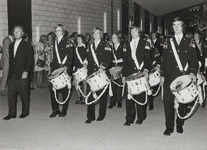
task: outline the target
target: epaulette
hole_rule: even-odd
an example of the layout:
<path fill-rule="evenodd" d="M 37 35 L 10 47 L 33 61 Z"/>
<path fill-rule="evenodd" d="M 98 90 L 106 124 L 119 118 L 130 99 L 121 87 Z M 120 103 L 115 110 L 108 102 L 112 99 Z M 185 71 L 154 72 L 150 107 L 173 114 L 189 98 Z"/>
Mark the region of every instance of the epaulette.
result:
<path fill-rule="evenodd" d="M 167 49 L 168 47 L 167 43 L 167 39 L 166 39 L 163 44 L 163 49 Z"/>
<path fill-rule="evenodd" d="M 146 49 L 150 50 L 151 49 L 150 46 L 149 42 L 146 42 L 145 46 L 145 50 Z"/>
<path fill-rule="evenodd" d="M 195 43 L 193 39 L 192 37 L 189 47 L 196 48 Z"/>

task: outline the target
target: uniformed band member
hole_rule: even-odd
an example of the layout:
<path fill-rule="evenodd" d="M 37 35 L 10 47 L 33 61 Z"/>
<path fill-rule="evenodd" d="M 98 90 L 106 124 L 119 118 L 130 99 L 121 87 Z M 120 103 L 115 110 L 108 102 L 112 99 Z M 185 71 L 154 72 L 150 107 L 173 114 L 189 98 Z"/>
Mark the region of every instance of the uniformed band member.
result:
<path fill-rule="evenodd" d="M 150 72 L 154 73 L 152 72 L 156 70 L 156 69 L 160 68 L 161 62 L 161 56 L 162 50 L 162 46 L 160 45 L 161 41 L 159 38 L 158 33 L 155 31 L 151 33 L 151 50 L 150 52 L 152 60 L 152 65 L 150 71 Z M 149 110 L 153 110 L 154 108 L 154 98 L 153 93 L 154 95 L 157 91 L 159 87 L 159 85 L 155 85 L 157 86 L 151 87 L 152 93 L 152 95 L 149 95 L 148 98 Z"/>
<path fill-rule="evenodd" d="M 78 44 L 75 50 L 74 55 L 74 63 L 73 68 L 74 66 L 74 71 L 72 72 L 76 72 L 78 70 L 76 69 L 81 69 L 83 67 L 87 67 L 86 51 L 87 49 L 84 43 L 85 40 L 84 35 L 80 34 L 77 37 L 77 44 Z M 76 82 L 75 84 L 78 97 L 78 101 L 77 99 L 76 104 L 83 104 L 85 103 L 83 97 L 77 88 L 77 86 L 79 86 Z M 83 94 L 86 95 L 86 87 L 87 85 L 85 81 L 81 82 L 83 83 L 79 83 L 81 84 L 81 89 L 83 89 Z"/>
<path fill-rule="evenodd" d="M 106 70 L 106 71 L 109 76 L 109 72 L 108 70 L 111 64 L 112 58 L 112 54 L 110 46 L 104 41 L 102 41 L 102 36 L 103 38 L 102 32 L 100 28 L 96 27 L 93 31 L 93 33 L 94 43 L 90 45 L 89 49 L 87 51 L 87 55 L 88 65 L 87 70 L 88 68 L 88 76 L 89 76 L 100 69 L 102 70 Z M 105 118 L 107 105 L 107 97 L 108 91 L 105 91 L 100 100 L 99 117 L 98 115 L 97 121 L 101 121 Z M 87 118 L 88 118 L 85 123 L 90 123 L 95 120 L 95 105 L 94 103 L 90 105 L 88 105 L 87 112 Z M 98 62 L 95 62 L 93 54 L 95 53 Z M 94 99 L 92 95 L 91 95 L 88 100 L 90 102 Z M 102 91 L 101 90 L 97 92 L 98 96 Z M 90 87 L 87 88 L 90 90 Z M 94 52 L 94 53 L 92 52 L 93 50 Z M 100 64 L 100 68 L 99 66 Z"/>
<path fill-rule="evenodd" d="M 132 39 L 131 41 L 126 43 L 126 49 L 124 52 L 124 57 L 123 76 L 123 81 L 124 81 L 126 77 L 135 73 L 143 72 L 146 78 L 148 78 L 148 73 L 151 65 L 150 48 L 148 43 L 142 39 L 140 37 L 140 31 L 141 31 L 139 27 L 135 25 L 133 25 L 130 29 Z M 145 120 L 147 115 L 146 112 L 146 105 L 140 105 L 131 99 L 126 98 L 126 121 L 124 125 L 129 126 L 134 122 L 137 111 L 137 115 L 138 119 L 137 118 L 136 124 L 142 124 L 143 120 Z M 145 98 L 145 93 L 140 94 L 133 97 L 139 102 L 144 104 Z M 142 66 L 141 68 L 142 64 L 143 62 L 143 68 Z M 135 106 L 136 104 L 136 108 L 135 110 Z M 135 63 L 139 62 L 138 63 L 138 64 Z"/>
<path fill-rule="evenodd" d="M 185 27 L 184 23 L 180 17 L 178 17 L 173 19 L 172 25 L 174 33 L 174 35 L 172 38 L 168 38 L 165 43 L 163 47 L 163 61 L 161 67 L 161 72 L 162 70 L 161 76 L 162 76 L 161 80 L 161 84 L 165 83 L 164 84 L 164 95 L 163 99 L 164 105 L 166 124 L 166 130 L 164 131 L 164 135 L 171 135 L 172 132 L 173 134 L 174 128 L 174 121 L 175 115 L 174 106 L 174 102 L 175 96 L 171 93 L 170 89 L 170 85 L 174 79 L 185 74 L 189 74 L 191 79 L 194 81 L 196 80 L 197 68 L 198 61 L 194 43 L 191 39 L 184 36 Z M 170 40 L 172 40 L 176 48 L 176 50 L 179 56 L 183 68 L 186 68 L 185 67 L 188 62 L 188 66 L 189 66 L 187 70 L 183 72 L 180 71 L 173 52 L 171 45 Z M 178 134 L 179 133 L 183 133 L 183 129 L 184 121 L 178 117 L 177 118 L 176 122 L 177 126 L 176 125 Z M 184 117 L 186 110 L 186 105 L 182 104 L 180 104 L 178 110 L 180 115 Z"/>
<path fill-rule="evenodd" d="M 51 63 L 51 72 L 62 67 L 65 67 L 67 70 L 67 72 L 70 76 L 72 73 L 72 65 L 71 65 L 73 61 L 73 47 L 72 43 L 68 43 L 68 39 L 65 35 L 65 27 L 61 24 L 57 24 L 57 25 L 55 28 L 56 37 L 57 37 L 54 44 L 55 50 L 54 48 L 53 55 L 53 59 Z M 53 90 L 52 91 L 52 86 L 53 86 L 50 82 L 49 86 L 49 88 L 51 99 L 52 111 L 53 111 L 51 115 L 50 114 L 51 119 L 52 117 L 56 117 L 56 115 L 59 115 L 61 117 L 65 117 L 67 114 L 69 99 L 63 106 L 61 113 L 59 109 L 59 104 L 56 102 Z M 57 91 L 58 93 L 62 93 L 62 97 L 64 101 L 67 97 L 68 93 L 68 88 L 66 87 L 62 89 Z M 58 56 L 59 54 L 60 60 L 60 62 L 59 63 Z M 57 44 L 57 48 L 55 45 L 55 44 Z M 58 52 L 58 54 L 56 53 Z M 57 49 L 57 52 L 56 51 Z"/>
<path fill-rule="evenodd" d="M 112 36 L 112 40 L 113 44 L 112 48 L 113 58 L 111 67 L 123 67 L 123 53 L 124 43 L 122 41 L 122 33 L 120 32 L 115 32 Z M 117 107 L 120 108 L 122 107 L 122 87 L 118 86 L 123 84 L 122 82 L 122 78 L 118 78 L 118 79 L 114 81 L 119 85 L 114 84 L 116 83 L 111 82 L 112 86 L 113 95 L 110 99 L 110 104 L 108 108 L 114 108 L 112 107 L 116 106 L 116 102 L 118 104 Z"/>

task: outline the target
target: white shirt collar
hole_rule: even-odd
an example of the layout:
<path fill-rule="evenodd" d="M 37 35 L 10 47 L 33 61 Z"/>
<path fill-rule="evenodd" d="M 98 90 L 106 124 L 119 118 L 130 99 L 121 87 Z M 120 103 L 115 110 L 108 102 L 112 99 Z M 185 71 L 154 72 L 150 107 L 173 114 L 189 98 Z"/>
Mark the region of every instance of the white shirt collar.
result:
<path fill-rule="evenodd" d="M 119 43 L 115 45 L 114 43 L 115 50 L 117 50 L 120 45 L 120 43 Z"/>
<path fill-rule="evenodd" d="M 178 35 L 176 33 L 175 36 L 176 40 L 177 38 L 181 38 L 179 39 L 181 40 L 183 36 L 183 33 Z"/>
<path fill-rule="evenodd" d="M 58 38 L 58 43 L 60 43 L 60 42 L 63 37 L 63 35 L 59 37 Z"/>
<path fill-rule="evenodd" d="M 138 38 L 134 39 L 132 39 L 132 42 L 138 42 L 140 38 L 139 36 Z"/>

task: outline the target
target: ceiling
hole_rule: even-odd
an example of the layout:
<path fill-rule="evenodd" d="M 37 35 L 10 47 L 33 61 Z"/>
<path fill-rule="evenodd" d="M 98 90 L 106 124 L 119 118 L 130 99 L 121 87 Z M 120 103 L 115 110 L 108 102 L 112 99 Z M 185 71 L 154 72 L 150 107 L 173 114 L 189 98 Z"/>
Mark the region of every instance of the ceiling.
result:
<path fill-rule="evenodd" d="M 188 7 L 202 3 L 207 2 L 207 0 L 132 0 L 141 6 L 146 9 L 153 14 L 157 16 L 162 16 L 172 12 L 180 10 Z"/>

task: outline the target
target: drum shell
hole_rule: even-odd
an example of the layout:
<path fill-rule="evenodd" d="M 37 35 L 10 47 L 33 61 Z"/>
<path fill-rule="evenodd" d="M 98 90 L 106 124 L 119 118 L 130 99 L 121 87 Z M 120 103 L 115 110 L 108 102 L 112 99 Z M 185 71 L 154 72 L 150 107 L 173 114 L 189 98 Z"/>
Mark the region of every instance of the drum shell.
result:
<path fill-rule="evenodd" d="M 96 92 L 102 89 L 110 83 L 110 81 L 105 71 L 98 71 L 94 73 L 85 79 L 87 80 L 86 81 L 89 85 L 91 89 L 91 92 Z"/>
<path fill-rule="evenodd" d="M 87 75 L 87 68 L 83 67 L 79 69 L 76 69 L 78 70 L 74 73 L 73 74 L 74 80 L 78 83 L 79 83 L 86 79 Z"/>
<path fill-rule="evenodd" d="M 186 104 L 191 102 L 195 100 L 195 99 L 198 95 L 199 93 L 198 88 L 196 84 L 197 83 L 192 82 L 190 78 L 189 79 L 189 75 L 185 75 L 181 76 L 177 78 L 171 83 L 170 88 L 172 93 L 175 97 L 175 98 L 179 103 Z M 178 83 L 183 84 L 185 85 L 180 88 L 181 89 L 176 89 L 176 84 Z"/>
<path fill-rule="evenodd" d="M 161 79 L 160 71 L 158 70 L 156 70 L 152 73 L 150 73 L 148 83 L 149 81 L 150 86 L 152 87 L 158 85 L 160 83 Z"/>
<path fill-rule="evenodd" d="M 127 85 L 128 93 L 132 95 L 138 95 L 149 90 L 150 88 L 149 84 L 147 80 L 143 74 L 142 73 L 140 74 L 134 74 L 127 77 L 126 80 Z"/>
<path fill-rule="evenodd" d="M 51 82 L 53 86 L 53 88 L 55 88 L 57 90 L 63 89 L 65 87 L 70 84 L 71 84 L 71 78 L 67 73 L 65 68 L 60 68 L 56 70 L 55 69 L 56 74 L 48 76 L 49 82 Z"/>
<path fill-rule="evenodd" d="M 113 67 L 110 69 L 109 70 L 109 71 L 111 75 L 112 80 L 116 80 L 121 77 L 122 73 L 122 67 L 116 66 L 118 67 Z"/>

